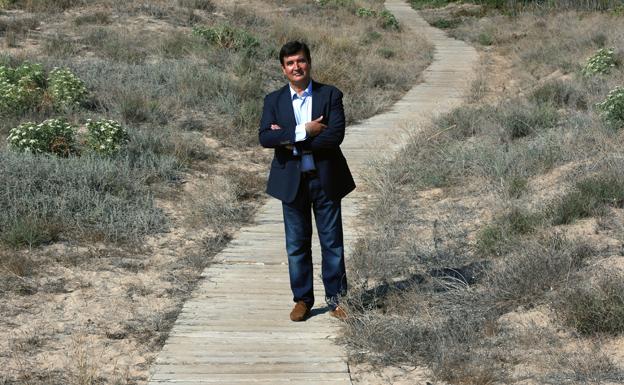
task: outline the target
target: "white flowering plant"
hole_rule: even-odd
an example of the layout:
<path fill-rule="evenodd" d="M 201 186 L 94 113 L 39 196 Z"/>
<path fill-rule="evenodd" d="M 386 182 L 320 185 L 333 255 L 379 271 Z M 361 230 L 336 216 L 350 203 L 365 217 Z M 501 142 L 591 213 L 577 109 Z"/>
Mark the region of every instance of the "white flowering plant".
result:
<path fill-rule="evenodd" d="M 111 155 L 119 151 L 122 145 L 128 141 L 128 135 L 126 130 L 121 125 L 121 124 L 113 120 L 108 120 L 104 119 L 96 121 L 88 119 L 86 124 L 87 132 L 87 143 L 91 149 L 101 154 Z"/>
<path fill-rule="evenodd" d="M 39 64 L 33 64 L 26 62 L 16 68 L 11 68 L 0 64 L 0 113 L 11 113 L 20 112 L 38 105 L 43 97 L 43 90 L 45 86 L 45 77 L 43 67 Z"/>
<path fill-rule="evenodd" d="M 80 104 L 85 98 L 87 94 L 86 88 L 84 82 L 80 79 L 68 69 L 64 68 L 54 68 L 50 73 L 48 79 L 48 92 L 52 100 L 55 107 L 60 108 L 69 108 Z"/>
<path fill-rule="evenodd" d="M 589 58 L 585 66 L 582 70 L 582 74 L 586 76 L 590 76 L 596 74 L 606 74 L 610 73 L 611 69 L 617 65 L 615 54 L 613 48 L 607 48 L 609 49 L 602 48 L 597 51 L 593 56 Z"/>
<path fill-rule="evenodd" d="M 24 123 L 10 130 L 7 140 L 10 148 L 20 151 L 35 153 L 51 153 L 63 156 L 66 156 L 75 151 L 75 128 L 68 123 L 61 119 L 49 119 L 39 124 L 31 122 Z"/>
<path fill-rule="evenodd" d="M 602 103 L 598 103 L 597 106 L 601 112 L 600 113 L 603 119 L 614 128 L 618 129 L 624 127 L 624 87 L 619 86 L 609 92 L 606 98 Z"/>

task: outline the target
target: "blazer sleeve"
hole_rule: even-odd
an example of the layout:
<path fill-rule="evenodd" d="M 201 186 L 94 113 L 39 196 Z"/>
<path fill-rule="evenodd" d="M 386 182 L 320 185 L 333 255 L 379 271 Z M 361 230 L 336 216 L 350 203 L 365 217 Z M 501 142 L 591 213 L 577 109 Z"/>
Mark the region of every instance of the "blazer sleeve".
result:
<path fill-rule="evenodd" d="M 270 94 L 265 97 L 262 115 L 260 123 L 259 134 L 259 141 L 262 146 L 266 148 L 275 148 L 281 146 L 295 143 L 295 126 L 287 127 L 280 125 L 281 129 L 275 130 L 270 129 L 272 124 L 278 124 L 279 120 L 276 111 L 276 107 L 278 98 L 276 94 Z"/>
<path fill-rule="evenodd" d="M 301 148 L 305 150 L 309 150 L 313 151 L 321 149 L 338 148 L 345 136 L 345 119 L 343 103 L 343 93 L 335 87 L 330 94 L 330 99 L 329 112 L 324 120 L 327 127 L 321 134 L 307 139 L 301 143 Z"/>

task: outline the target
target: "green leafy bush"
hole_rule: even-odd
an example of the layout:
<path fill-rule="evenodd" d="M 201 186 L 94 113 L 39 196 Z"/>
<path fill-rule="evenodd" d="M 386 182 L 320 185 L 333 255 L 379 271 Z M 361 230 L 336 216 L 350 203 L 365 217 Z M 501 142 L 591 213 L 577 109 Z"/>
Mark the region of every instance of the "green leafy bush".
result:
<path fill-rule="evenodd" d="M 365 8 L 361 7 L 356 10 L 356 15 L 360 17 L 374 17 L 376 16 L 376 12 L 374 10 L 367 8 Z"/>
<path fill-rule="evenodd" d="M 55 68 L 49 73 L 48 84 L 48 91 L 53 101 L 54 105 L 58 108 L 68 108 L 72 106 L 78 105 L 86 98 L 86 88 L 84 82 L 75 75 L 68 69 Z"/>
<path fill-rule="evenodd" d="M 606 98 L 602 103 L 598 103 L 597 106 L 600 110 L 600 113 L 604 120 L 610 125 L 615 128 L 619 128 L 624 127 L 624 87 L 619 86 L 610 91 Z"/>
<path fill-rule="evenodd" d="M 41 65 L 26 62 L 16 68 L 12 68 L 5 66 L 0 66 L 0 113 L 10 113 L 21 112 L 37 105 L 41 100 L 45 83 L 45 78 L 43 69 Z"/>
<path fill-rule="evenodd" d="M 211 44 L 215 45 L 222 48 L 238 50 L 239 49 L 252 48 L 259 45 L 259 41 L 246 30 L 234 27 L 228 24 L 222 24 L 211 28 L 205 27 L 194 27 L 192 31 L 193 35 L 201 37 Z"/>
<path fill-rule="evenodd" d="M 590 76 L 596 74 L 606 74 L 610 73 L 611 69 L 616 66 L 616 61 L 613 47 L 608 49 L 607 49 L 603 48 L 597 51 L 593 56 L 589 58 L 585 66 L 582 70 L 583 75 Z"/>
<path fill-rule="evenodd" d="M 35 153 L 51 153 L 59 155 L 66 156 L 74 151 L 75 141 L 75 128 L 66 122 L 60 119 L 50 119 L 38 124 L 30 122 L 22 124 L 15 128 L 11 129 L 7 139 L 10 147 L 19 151 Z"/>
<path fill-rule="evenodd" d="M 387 10 L 382 10 L 379 16 L 382 28 L 387 29 L 391 29 L 398 30 L 400 26 L 398 21 L 394 15 L 389 11 Z"/>
<path fill-rule="evenodd" d="M 118 152 L 123 144 L 128 141 L 128 135 L 126 130 L 117 122 L 113 120 L 103 120 L 93 121 L 88 118 L 86 125 L 88 135 L 87 142 L 90 147 L 95 151 L 99 153 L 109 155 Z"/>

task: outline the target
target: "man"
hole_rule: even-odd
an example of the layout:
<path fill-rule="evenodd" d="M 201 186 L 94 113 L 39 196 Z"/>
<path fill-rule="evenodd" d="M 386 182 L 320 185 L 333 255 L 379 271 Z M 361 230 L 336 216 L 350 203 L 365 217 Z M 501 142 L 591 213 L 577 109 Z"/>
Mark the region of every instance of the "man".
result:
<path fill-rule="evenodd" d="M 347 316 L 338 303 L 347 290 L 340 200 L 356 187 L 343 154 L 339 147 L 345 135 L 345 119 L 342 101 L 342 92 L 335 87 L 315 82 L 311 78 L 311 58 L 309 49 L 305 43 L 294 41 L 285 44 L 281 49 L 279 55 L 282 70 L 289 84 L 265 97 L 259 132 L 259 140 L 262 146 L 275 149 L 266 190 L 268 194 L 282 201 L 291 288 L 295 305 L 289 316 L 294 321 L 304 321 L 309 315 L 314 302 L 311 242 L 312 232 L 311 212 L 313 210 L 322 251 L 322 273 L 326 299 L 332 316 L 344 320 Z"/>

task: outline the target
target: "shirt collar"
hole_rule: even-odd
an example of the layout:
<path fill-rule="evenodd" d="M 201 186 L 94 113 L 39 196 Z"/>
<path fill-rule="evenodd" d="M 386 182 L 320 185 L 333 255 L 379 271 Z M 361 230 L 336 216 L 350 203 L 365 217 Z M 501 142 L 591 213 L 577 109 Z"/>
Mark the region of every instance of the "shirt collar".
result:
<path fill-rule="evenodd" d="M 310 96 L 312 93 L 312 81 L 310 81 L 307 87 L 304 91 L 302 95 L 302 97 L 299 97 L 296 92 L 289 83 L 289 87 L 291 96 L 291 100 L 295 99 L 296 98 L 300 98 L 308 96 Z"/>

